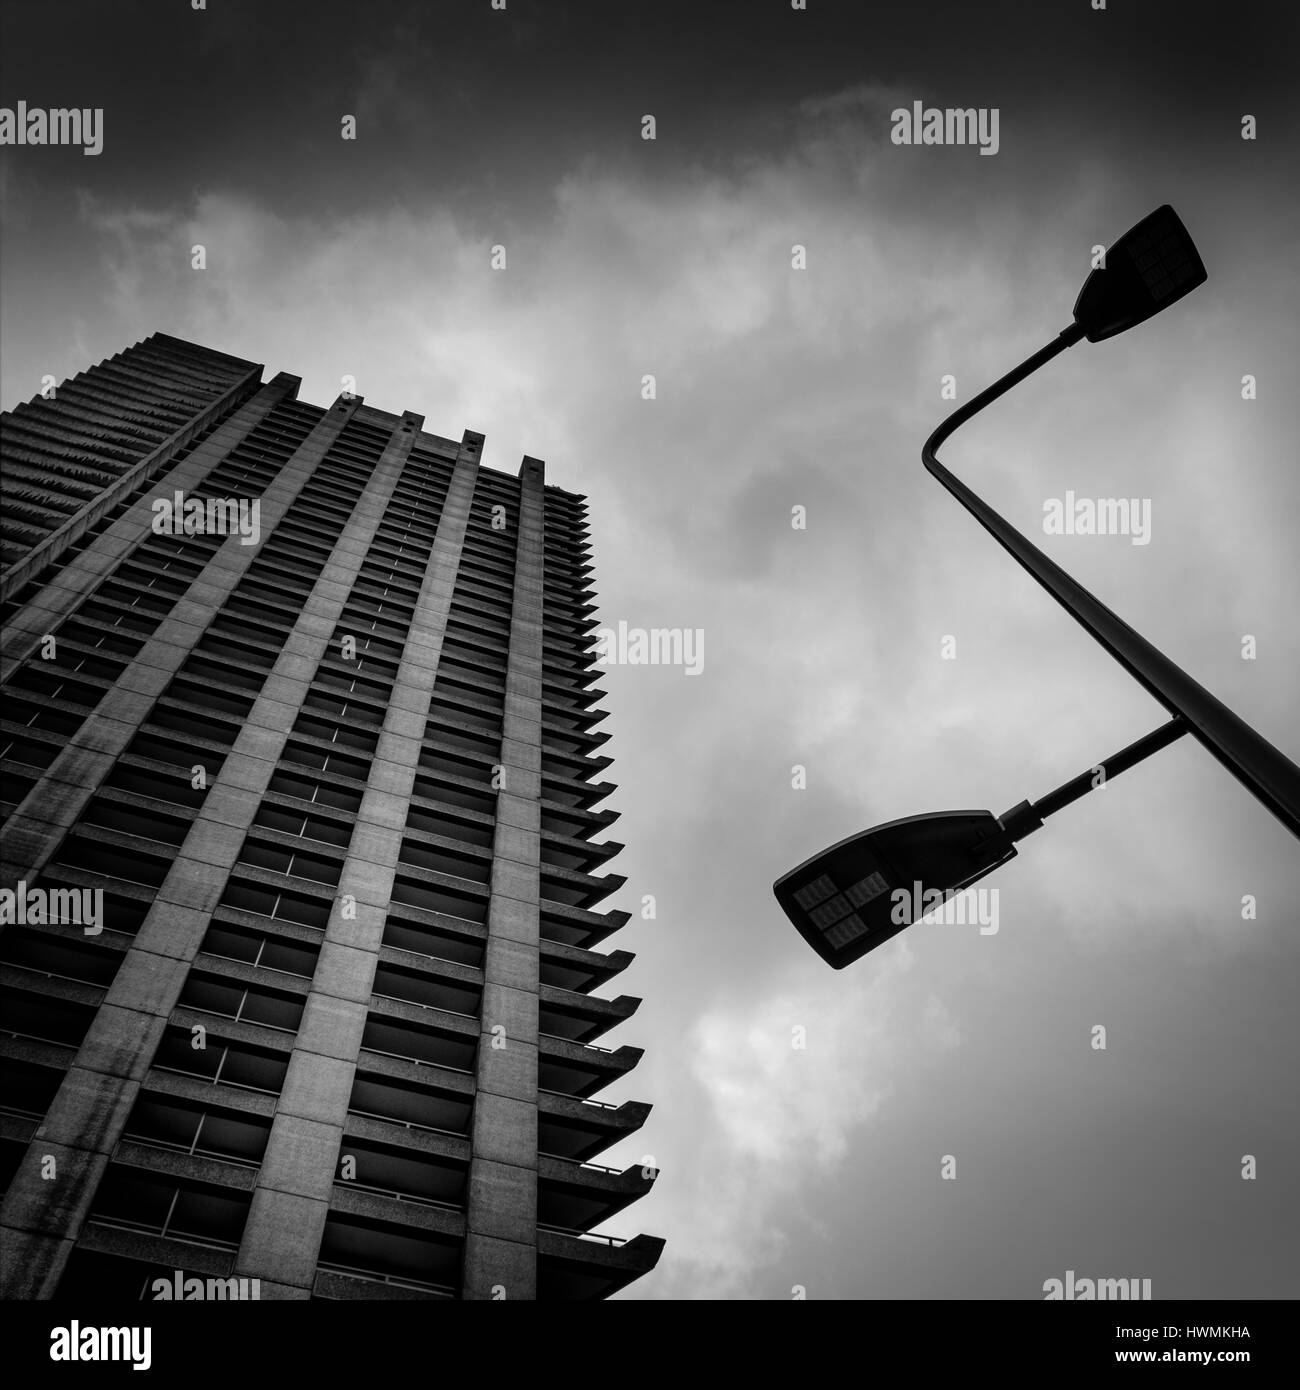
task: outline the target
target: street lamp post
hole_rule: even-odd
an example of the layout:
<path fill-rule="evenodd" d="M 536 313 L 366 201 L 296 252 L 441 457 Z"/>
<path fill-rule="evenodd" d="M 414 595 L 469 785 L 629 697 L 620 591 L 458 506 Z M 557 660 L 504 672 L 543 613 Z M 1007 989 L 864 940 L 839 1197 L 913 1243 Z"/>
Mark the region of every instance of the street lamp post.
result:
<path fill-rule="evenodd" d="M 921 449 L 924 466 L 1065 609 L 1174 717 L 1102 765 L 1112 776 L 1189 732 L 1296 836 L 1300 837 L 1300 769 L 1044 554 L 939 462 L 936 452 L 958 427 L 1078 340 L 1101 341 L 1153 316 L 1205 281 L 1206 272 L 1190 236 L 1172 208 L 1164 204 L 1107 250 L 1105 266 L 1092 271 L 1075 304 L 1073 322 L 1058 337 L 943 420 Z M 999 819 L 986 812 L 952 812 L 892 822 L 839 843 L 780 878 L 773 887 L 782 909 L 814 948 L 838 969 L 903 929 L 884 898 L 903 888 L 906 873 L 944 894 L 959 891 L 1016 855 L 1013 844 L 1093 786 L 1092 775 L 1086 772 L 1036 803 L 1023 802 Z"/>

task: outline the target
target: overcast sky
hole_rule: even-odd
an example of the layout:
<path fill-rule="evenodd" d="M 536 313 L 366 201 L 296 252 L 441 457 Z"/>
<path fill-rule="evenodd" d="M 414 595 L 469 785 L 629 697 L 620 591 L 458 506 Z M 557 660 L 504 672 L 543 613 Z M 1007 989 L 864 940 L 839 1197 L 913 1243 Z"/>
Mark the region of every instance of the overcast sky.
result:
<path fill-rule="evenodd" d="M 589 495 L 603 620 L 704 630 L 704 670 L 617 667 L 605 679 L 625 887 L 608 906 L 658 909 L 609 943 L 639 952 L 614 989 L 646 1001 L 602 1046 L 644 1045 L 645 1061 L 601 1098 L 654 1101 L 646 1129 L 598 1161 L 658 1163 L 657 1189 L 607 1228 L 668 1238 L 660 1268 L 624 1298 L 953 1297 L 1038 1298 L 1052 1276 L 1148 1277 L 1155 1298 L 1299 1296 L 1300 1132 L 1295 1115 L 1300 872 L 1293 838 L 1189 739 L 1057 816 L 996 876 L 999 930 L 919 924 L 842 973 L 822 965 L 776 909 L 771 881 L 819 849 L 871 824 L 930 809 L 1007 807 L 1046 792 L 1162 722 L 1165 715 L 920 468 L 919 445 L 945 412 L 944 375 L 963 401 L 1065 327 L 1092 253 L 1162 202 L 1174 204 L 1200 247 L 1210 280 L 1165 315 L 1109 343 L 1077 346 L 956 437 L 945 459 L 1044 549 L 1293 758 L 1300 704 L 1300 485 L 1294 442 L 1300 302 L 1296 6 L 1149 0 L 880 4 L 699 3 L 303 3 L 19 3 L 4 9 L 3 105 L 103 107 L 104 150 L 0 149 L 3 406 L 159 330 L 302 376 L 302 398 L 328 405 L 351 374 L 370 405 L 423 412 L 432 432 L 485 431 L 485 464 L 514 473 L 524 452 L 546 459 L 549 482 Z M 890 111 L 913 104 L 999 109 L 998 151 L 892 145 Z M 1149 500 L 1151 538 L 1042 535 L 1043 503 L 1066 496 Z"/>

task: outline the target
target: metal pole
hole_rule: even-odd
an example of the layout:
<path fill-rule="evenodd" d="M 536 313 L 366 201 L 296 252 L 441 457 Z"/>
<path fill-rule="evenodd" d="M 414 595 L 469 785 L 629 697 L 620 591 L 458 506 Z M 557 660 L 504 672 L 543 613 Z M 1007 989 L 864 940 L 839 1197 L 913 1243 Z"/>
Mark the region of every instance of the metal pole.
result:
<path fill-rule="evenodd" d="M 965 421 L 1085 335 L 1079 324 L 1071 324 L 1059 337 L 943 420 L 921 449 L 925 466 L 1029 573 L 1170 713 L 1186 721 L 1188 731 L 1296 836 L 1300 839 L 1300 768 L 1273 746 L 1033 545 L 939 462 L 934 452 Z"/>
<path fill-rule="evenodd" d="M 1127 770 L 1175 741 L 1188 731 L 1188 724 L 1180 717 L 1176 717 L 1094 767 L 1080 774 L 1034 803 L 1023 802 L 998 818 L 1004 830 L 1013 840 L 1018 840 L 1042 826 L 1044 819 L 1080 799 L 1098 785 L 1096 775 L 1099 770 L 1106 781 Z"/>

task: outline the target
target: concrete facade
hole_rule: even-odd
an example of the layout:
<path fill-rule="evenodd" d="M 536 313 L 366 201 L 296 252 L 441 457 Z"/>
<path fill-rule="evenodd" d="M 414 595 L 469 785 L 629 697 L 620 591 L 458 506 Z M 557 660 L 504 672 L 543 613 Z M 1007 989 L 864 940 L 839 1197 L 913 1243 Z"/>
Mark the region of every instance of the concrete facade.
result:
<path fill-rule="evenodd" d="M 583 501 L 546 485 L 542 462 L 525 457 L 517 477 L 481 468 L 483 436 L 467 431 L 458 444 L 348 396 L 326 410 L 296 401 L 298 379 L 282 374 L 263 386 L 260 367 L 157 335 L 62 388 L 57 411 L 34 402 L 3 422 L 30 474 L 46 449 L 51 491 L 6 533 L 3 765 L 6 781 L 0 886 L 13 892 L 15 921 L 0 924 L 0 970 L 15 1022 L 0 1043 L 5 1194 L 0 1213 L 0 1293 L 21 1299 L 67 1295 L 111 1277 L 140 1283 L 171 1271 L 260 1279 L 263 1298 L 601 1298 L 653 1267 L 661 1241 L 592 1239 L 586 1233 L 650 1188 L 654 1174 L 593 1167 L 592 1157 L 642 1123 L 649 1107 L 592 1100 L 640 1056 L 590 1045 L 638 1002 L 591 993 L 632 959 L 591 949 L 628 916 L 591 909 L 623 879 L 592 872 L 619 847 L 592 839 L 614 817 L 592 807 L 606 794 L 588 648 L 593 619 Z M 174 493 L 258 501 L 261 537 L 160 533 L 152 504 Z M 93 465 L 69 462 L 79 411 L 125 423 Z M 20 886 L 34 902 L 103 899 L 98 930 L 17 910 Z M 115 478 L 87 497 L 84 476 Z M 158 419 L 136 430 L 143 400 Z"/>

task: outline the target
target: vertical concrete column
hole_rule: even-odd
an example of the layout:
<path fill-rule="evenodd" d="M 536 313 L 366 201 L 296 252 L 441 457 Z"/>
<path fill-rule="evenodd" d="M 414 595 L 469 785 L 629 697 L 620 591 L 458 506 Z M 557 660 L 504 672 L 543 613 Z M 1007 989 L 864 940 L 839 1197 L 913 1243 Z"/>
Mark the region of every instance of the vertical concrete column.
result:
<path fill-rule="evenodd" d="M 521 469 L 517 546 L 501 756 L 502 782 L 497 802 L 474 1119 L 463 1296 L 472 1299 L 534 1299 L 537 1287 L 538 1060 L 539 1006 L 541 744 L 544 548 L 544 464 L 526 456 Z"/>
<path fill-rule="evenodd" d="M 408 457 L 422 417 L 410 415 L 389 444 L 305 602 L 302 611 L 186 837 L 77 1054 L 23 1160 L 0 1210 L 0 1297 L 45 1298 L 54 1292 L 112 1151 L 120 1137 L 251 822 Z M 276 522 L 360 402 L 359 397 L 329 413 L 282 472 L 285 488 L 272 515 Z M 182 635 L 187 641 L 161 667 L 171 674 L 228 595 L 222 591 L 200 600 Z M 136 708 L 120 742 L 123 747 L 153 702 Z M 40 1173 L 47 1155 L 57 1164 L 57 1178 L 46 1181 Z"/>
<path fill-rule="evenodd" d="M 47 863 L 170 682 L 246 572 L 261 547 L 244 545 L 240 537 L 228 536 L 104 698 L 46 770 L 6 824 L 0 882 L 32 881 Z M 328 411 L 281 470 L 259 502 L 262 536 L 269 537 L 361 401 L 359 396 Z"/>
<path fill-rule="evenodd" d="M 296 398 L 301 379 L 282 372 L 269 382 L 185 458 L 155 479 L 154 486 L 62 569 L 18 611 L 5 626 L 0 654 L 0 681 L 7 681 L 15 669 L 40 643 L 139 543 L 148 539 L 152 528 L 151 494 L 168 495 L 177 490 L 193 491 L 283 400 Z"/>
<path fill-rule="evenodd" d="M 260 1278 L 264 1297 L 307 1298 L 313 1285 L 387 915 L 475 486 L 483 435 L 465 432 L 407 638 L 338 887 L 338 891 L 282 1091 L 235 1268 L 237 1276 Z"/>

